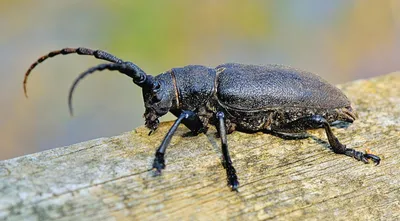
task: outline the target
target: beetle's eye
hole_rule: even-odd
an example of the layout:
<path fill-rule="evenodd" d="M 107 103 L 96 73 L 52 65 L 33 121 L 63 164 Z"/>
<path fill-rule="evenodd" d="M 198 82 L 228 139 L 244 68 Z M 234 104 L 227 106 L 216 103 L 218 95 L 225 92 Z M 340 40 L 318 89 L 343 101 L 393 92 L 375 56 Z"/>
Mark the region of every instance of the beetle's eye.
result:
<path fill-rule="evenodd" d="M 156 80 L 153 84 L 152 88 L 153 92 L 154 93 L 158 92 L 161 86 L 159 82 L 157 81 Z"/>

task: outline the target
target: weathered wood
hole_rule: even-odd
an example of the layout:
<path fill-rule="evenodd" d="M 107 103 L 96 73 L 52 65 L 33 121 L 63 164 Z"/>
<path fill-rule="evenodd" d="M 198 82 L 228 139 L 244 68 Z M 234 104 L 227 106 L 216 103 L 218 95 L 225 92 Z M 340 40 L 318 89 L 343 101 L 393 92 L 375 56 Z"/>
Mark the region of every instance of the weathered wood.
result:
<path fill-rule="evenodd" d="M 340 86 L 354 103 L 360 118 L 347 128 L 333 128 L 334 132 L 343 143 L 358 149 L 369 148 L 383 159 L 380 166 L 366 165 L 353 159 L 332 153 L 323 130 L 312 130 L 310 138 L 299 140 L 286 140 L 267 134 L 248 134 L 236 132 L 228 136 L 231 153 L 241 185 L 239 193 L 233 192 L 226 186 L 226 176 L 220 160 L 220 142 L 213 129 L 206 135 L 187 136 L 188 129 L 180 127 L 166 154 L 167 167 L 161 177 L 153 177 L 150 170 L 155 150 L 172 122 L 162 124 L 153 136 L 147 136 L 148 130 L 143 127 L 116 137 L 98 139 L 70 146 L 55 149 L 0 162 L 0 219 L 11 220 L 102 220 L 125 219 L 151 220 L 204 219 L 265 219 L 292 220 L 297 219 L 340 220 L 400 220 L 400 71 L 374 79 L 357 81 Z"/>

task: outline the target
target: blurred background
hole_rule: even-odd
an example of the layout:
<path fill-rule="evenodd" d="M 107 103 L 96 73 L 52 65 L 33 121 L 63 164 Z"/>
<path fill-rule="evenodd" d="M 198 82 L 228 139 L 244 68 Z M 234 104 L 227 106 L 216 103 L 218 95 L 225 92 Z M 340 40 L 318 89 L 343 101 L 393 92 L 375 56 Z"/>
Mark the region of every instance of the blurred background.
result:
<path fill-rule="evenodd" d="M 128 78 L 115 72 L 101 72 L 87 78 L 77 88 L 74 99 L 75 116 L 71 118 L 68 113 L 67 96 L 69 88 L 76 76 L 90 67 L 103 62 L 87 56 L 70 55 L 56 57 L 41 64 L 32 72 L 28 84 L 29 100 L 24 97 L 22 87 L 24 73 L 37 58 L 55 49 L 83 46 L 95 49 L 103 49 L 123 59 L 136 63 L 149 74 L 156 75 L 171 68 L 193 64 L 212 66 L 227 62 L 262 64 L 274 63 L 285 64 L 317 73 L 334 84 L 385 74 L 400 69 L 398 59 L 400 55 L 400 0 L 339 0 L 333 1 L 301 0 L 242 1 L 238 0 L 168 1 L 132 1 L 128 0 L 110 1 L 100 0 L 96 1 L 0 0 L 0 160 L 75 143 L 95 138 L 116 135 L 131 130 L 144 123 L 142 116 L 144 111 L 141 92 Z M 172 120 L 173 116 L 169 115 L 161 120 Z"/>

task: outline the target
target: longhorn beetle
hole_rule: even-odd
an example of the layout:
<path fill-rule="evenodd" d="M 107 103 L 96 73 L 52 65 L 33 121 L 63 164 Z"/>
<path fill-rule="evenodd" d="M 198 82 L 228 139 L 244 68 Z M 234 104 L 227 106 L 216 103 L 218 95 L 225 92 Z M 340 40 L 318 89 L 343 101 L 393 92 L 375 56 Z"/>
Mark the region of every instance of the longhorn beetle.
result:
<path fill-rule="evenodd" d="M 77 85 L 84 77 L 95 72 L 104 70 L 117 71 L 132 78 L 134 83 L 142 88 L 145 111 L 144 115 L 146 127 L 150 128 L 150 133 L 158 128 L 159 122 L 158 118 L 170 112 L 178 118 L 169 130 L 155 154 L 155 158 L 152 166 L 158 176 L 165 167 L 164 155 L 172 137 L 181 122 L 194 134 L 206 133 L 210 124 L 217 128 L 221 142 L 223 157 L 223 165 L 226 169 L 228 185 L 235 191 L 239 185 L 237 176 L 228 151 L 227 134 L 231 133 L 236 130 L 247 132 L 259 131 L 290 134 L 303 132 L 308 129 L 324 128 L 333 152 L 349 156 L 368 164 L 370 158 L 377 166 L 380 162 L 380 158 L 375 155 L 358 151 L 348 148 L 339 142 L 332 132 L 330 124 L 337 120 L 352 123 L 357 117 L 348 98 L 338 89 L 312 73 L 281 65 L 252 65 L 233 63 L 226 63 L 213 68 L 197 65 L 189 65 L 184 67 L 172 69 L 154 77 L 147 74 L 134 63 L 122 60 L 111 54 L 101 50 L 94 50 L 82 48 L 67 48 L 50 52 L 33 63 L 26 73 L 23 83 L 24 92 L 27 97 L 26 84 L 30 73 L 38 64 L 51 57 L 70 54 L 89 55 L 109 62 L 91 68 L 81 74 L 74 82 L 69 92 L 68 102 L 71 115 L 72 115 L 72 94 Z"/>

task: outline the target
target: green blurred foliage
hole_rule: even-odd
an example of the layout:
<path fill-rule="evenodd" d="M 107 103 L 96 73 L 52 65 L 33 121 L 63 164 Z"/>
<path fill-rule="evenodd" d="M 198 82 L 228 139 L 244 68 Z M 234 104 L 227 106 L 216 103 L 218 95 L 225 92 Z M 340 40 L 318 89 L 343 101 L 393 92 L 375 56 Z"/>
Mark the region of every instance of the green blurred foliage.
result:
<path fill-rule="evenodd" d="M 129 56 L 138 61 L 152 61 L 158 66 L 185 65 L 193 62 L 208 54 L 216 54 L 220 53 L 223 42 L 228 39 L 245 39 L 249 41 L 256 39 L 266 41 L 271 25 L 268 21 L 269 13 L 265 10 L 266 4 L 259 1 L 254 1 L 255 5 L 242 1 L 188 1 L 175 0 L 171 1 L 118 1 L 118 3 L 105 1 L 105 7 L 110 9 L 111 18 L 108 31 L 111 35 L 111 48 L 124 56 Z"/>

